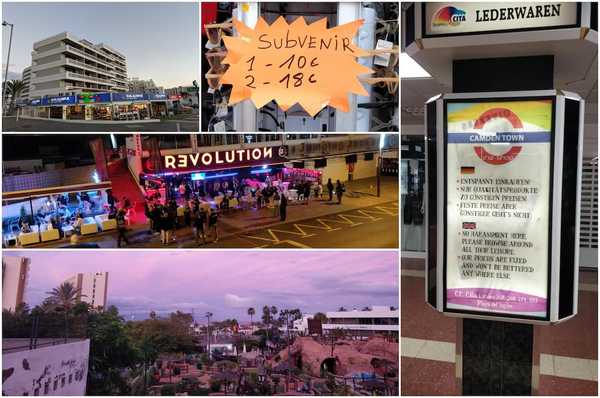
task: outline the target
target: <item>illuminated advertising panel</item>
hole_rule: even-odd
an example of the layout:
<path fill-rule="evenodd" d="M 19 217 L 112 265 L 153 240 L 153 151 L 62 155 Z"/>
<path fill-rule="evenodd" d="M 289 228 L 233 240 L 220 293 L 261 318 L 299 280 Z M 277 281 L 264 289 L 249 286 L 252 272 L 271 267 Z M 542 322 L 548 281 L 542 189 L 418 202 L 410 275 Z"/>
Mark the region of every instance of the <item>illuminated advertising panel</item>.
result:
<path fill-rule="evenodd" d="M 423 4 L 423 25 L 425 37 L 486 33 L 529 30 L 564 28 L 579 25 L 579 5 L 575 2 L 504 2 L 500 3 L 492 2 L 458 2 L 454 3 L 448 2 L 429 2 Z"/>
<path fill-rule="evenodd" d="M 549 315 L 549 302 L 551 203 L 552 181 L 551 183 L 554 104 L 552 97 L 535 99 L 448 100 L 445 105 L 446 159 L 445 294 L 445 311 L 499 314 L 545 320 Z"/>

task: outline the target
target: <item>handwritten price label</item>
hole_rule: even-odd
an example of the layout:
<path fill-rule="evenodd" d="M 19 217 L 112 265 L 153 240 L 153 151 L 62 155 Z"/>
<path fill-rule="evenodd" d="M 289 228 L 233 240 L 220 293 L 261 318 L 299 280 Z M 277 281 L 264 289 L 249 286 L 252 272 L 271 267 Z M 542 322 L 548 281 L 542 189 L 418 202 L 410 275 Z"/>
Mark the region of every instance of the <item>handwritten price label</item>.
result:
<path fill-rule="evenodd" d="M 298 18 L 290 24 L 281 16 L 270 27 L 261 16 L 253 30 L 237 20 L 233 22 L 239 36 L 223 38 L 229 53 L 222 63 L 231 65 L 221 79 L 221 83 L 234 86 L 228 104 L 234 104 L 250 98 L 258 109 L 274 99 L 284 112 L 298 102 L 309 115 L 314 116 L 323 108 L 328 105 L 346 112 L 349 110 L 348 93 L 363 95 L 369 95 L 358 79 L 358 75 L 372 73 L 371 69 L 356 63 L 356 57 L 369 55 L 351 42 L 352 38 L 363 23 L 363 19 L 329 29 L 326 25 L 326 17 L 307 26 L 303 17 Z"/>

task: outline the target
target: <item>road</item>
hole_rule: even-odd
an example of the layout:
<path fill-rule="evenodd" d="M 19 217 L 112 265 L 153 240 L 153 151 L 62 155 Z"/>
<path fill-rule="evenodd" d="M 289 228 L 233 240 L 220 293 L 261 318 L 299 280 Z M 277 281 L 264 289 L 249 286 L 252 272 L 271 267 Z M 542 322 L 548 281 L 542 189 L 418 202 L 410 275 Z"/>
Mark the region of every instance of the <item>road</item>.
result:
<path fill-rule="evenodd" d="M 227 237 L 217 242 L 202 247 L 211 248 L 398 248 L 398 203 L 391 202 L 371 207 L 338 213 L 322 217 L 312 218 L 296 222 L 281 224 Z"/>
<path fill-rule="evenodd" d="M 15 117 L 3 117 L 2 131 L 7 132 L 101 132 L 105 133 L 110 132 L 175 132 L 179 131 L 186 132 L 199 132 L 199 122 L 198 115 L 193 115 L 184 119 L 174 120 L 166 120 L 158 122 L 146 123 L 137 123 L 133 120 L 131 123 L 121 124 L 69 123 L 55 121 L 49 121 L 34 119 L 21 119 L 17 122 Z"/>
<path fill-rule="evenodd" d="M 285 223 L 279 223 L 243 232 L 238 232 L 223 236 L 216 242 L 212 242 L 212 238 L 207 238 L 207 244 L 197 245 L 193 238 L 191 228 L 187 227 L 177 230 L 175 234 L 177 239 L 168 245 L 162 245 L 158 234 L 150 234 L 146 227 L 127 234 L 131 244 L 122 246 L 128 248 L 238 248 L 242 249 L 247 248 L 399 248 L 399 210 L 397 202 L 387 202 L 381 204 Z M 103 248 L 117 248 L 116 231 L 80 238 L 82 243 L 94 243 Z M 38 247 L 66 247 L 69 243 L 64 240 L 60 242 L 51 242 L 34 246 Z"/>

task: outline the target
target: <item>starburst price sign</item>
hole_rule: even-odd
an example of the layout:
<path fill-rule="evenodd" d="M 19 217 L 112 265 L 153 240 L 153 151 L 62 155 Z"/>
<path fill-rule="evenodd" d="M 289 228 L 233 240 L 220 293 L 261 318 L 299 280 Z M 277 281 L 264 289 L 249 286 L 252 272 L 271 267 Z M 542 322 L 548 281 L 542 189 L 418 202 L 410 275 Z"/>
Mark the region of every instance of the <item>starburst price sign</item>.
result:
<path fill-rule="evenodd" d="M 314 116 L 323 108 L 328 105 L 347 112 L 349 108 L 347 93 L 369 95 L 357 77 L 362 74 L 371 73 L 371 69 L 357 63 L 357 57 L 369 55 L 353 44 L 352 38 L 364 21 L 359 20 L 328 29 L 326 17 L 307 26 L 303 17 L 298 18 L 289 25 L 283 17 L 279 17 L 270 27 L 261 17 L 253 30 L 237 20 L 233 22 L 239 36 L 223 38 L 228 53 L 223 63 L 231 65 L 221 79 L 221 83 L 234 86 L 229 101 L 230 105 L 250 98 L 258 109 L 274 99 L 284 112 L 298 102 L 309 115 Z"/>

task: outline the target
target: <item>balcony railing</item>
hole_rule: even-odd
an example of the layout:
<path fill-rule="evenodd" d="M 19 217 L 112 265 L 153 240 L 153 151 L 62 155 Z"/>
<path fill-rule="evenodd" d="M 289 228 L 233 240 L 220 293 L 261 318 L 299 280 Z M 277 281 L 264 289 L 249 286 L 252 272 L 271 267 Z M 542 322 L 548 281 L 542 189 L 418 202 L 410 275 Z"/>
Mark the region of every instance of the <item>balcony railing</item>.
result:
<path fill-rule="evenodd" d="M 105 69 L 98 68 L 85 63 L 68 58 L 67 59 L 67 64 L 72 64 L 83 67 L 88 68 L 95 71 L 99 73 L 103 73 L 112 77 L 113 73 Z"/>
<path fill-rule="evenodd" d="M 85 57 L 93 59 L 96 62 L 101 63 L 105 65 L 110 66 L 111 65 L 107 62 L 100 59 L 95 55 L 93 54 L 87 53 L 70 45 L 65 45 L 66 50 L 72 51 Z"/>
<path fill-rule="evenodd" d="M 66 78 L 77 78 L 90 80 L 109 85 L 113 85 L 113 82 L 110 80 L 100 78 L 86 75 L 79 74 L 74 72 L 66 72 L 67 74 Z"/>

